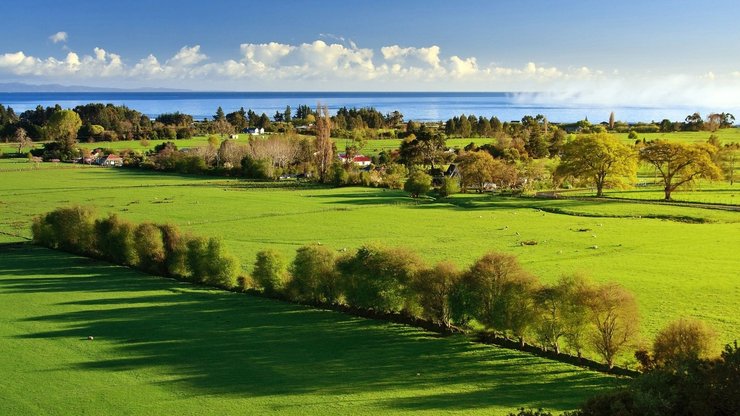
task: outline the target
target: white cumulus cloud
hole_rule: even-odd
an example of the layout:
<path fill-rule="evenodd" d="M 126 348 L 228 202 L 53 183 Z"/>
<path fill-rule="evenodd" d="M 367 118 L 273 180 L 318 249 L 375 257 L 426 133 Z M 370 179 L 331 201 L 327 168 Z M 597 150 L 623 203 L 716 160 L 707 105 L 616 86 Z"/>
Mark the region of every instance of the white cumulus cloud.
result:
<path fill-rule="evenodd" d="M 49 37 L 49 38 L 53 43 L 66 42 L 68 38 L 68 34 L 64 31 L 60 31 L 50 36 Z"/>
<path fill-rule="evenodd" d="M 740 71 L 723 73 L 707 70 L 700 74 L 655 73 L 650 75 L 625 73 L 617 68 L 605 70 L 583 65 L 563 68 L 532 61 L 509 66 L 483 61 L 480 57 L 446 53 L 438 45 L 406 46 L 394 44 L 375 49 L 359 47 L 353 42 L 338 36 L 323 35 L 324 40 L 293 44 L 276 42 L 260 43 L 242 43 L 236 56 L 221 60 L 211 59 L 198 45 L 184 46 L 168 57 L 149 56 L 127 60 L 117 54 L 96 46 L 90 54 L 67 50 L 64 56 L 36 57 L 21 51 L 0 51 L 0 78 L 37 82 L 48 81 L 76 83 L 80 80 L 106 85 L 167 86 L 201 89 L 218 88 L 276 90 L 292 89 L 313 90 L 434 90 L 527 91 L 538 93 L 522 95 L 522 99 L 555 102 L 648 105 L 671 102 L 681 104 L 689 103 L 700 105 L 711 103 L 720 107 L 740 106 Z M 66 42 L 67 36 L 64 31 L 49 37 L 54 42 Z"/>

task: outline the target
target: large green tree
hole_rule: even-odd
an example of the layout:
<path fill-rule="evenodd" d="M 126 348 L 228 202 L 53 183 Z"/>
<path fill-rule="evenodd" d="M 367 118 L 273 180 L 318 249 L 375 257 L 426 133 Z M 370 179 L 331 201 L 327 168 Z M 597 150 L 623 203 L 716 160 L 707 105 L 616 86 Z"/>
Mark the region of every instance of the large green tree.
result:
<path fill-rule="evenodd" d="M 615 137 L 609 134 L 601 133 L 579 137 L 566 144 L 563 149 L 561 161 L 555 173 L 560 177 L 571 176 L 582 180 L 595 186 L 597 191 L 596 197 L 603 197 L 603 188 L 608 187 L 622 185 L 635 179 L 637 164 L 637 159 L 633 149 L 622 143 Z"/>
<path fill-rule="evenodd" d="M 670 201 L 672 192 L 681 186 L 689 184 L 700 178 L 712 180 L 722 179 L 722 173 L 720 167 L 714 162 L 714 157 L 717 150 L 714 146 L 704 143 L 695 143 L 691 144 L 656 140 L 641 148 L 639 154 L 641 160 L 653 166 L 660 175 L 663 180 L 665 200 Z"/>
<path fill-rule="evenodd" d="M 77 113 L 71 110 L 61 110 L 54 113 L 50 118 L 46 127 L 47 136 L 58 143 L 60 152 L 68 157 L 72 155 L 77 141 L 77 134 L 82 125 L 82 121 Z"/>

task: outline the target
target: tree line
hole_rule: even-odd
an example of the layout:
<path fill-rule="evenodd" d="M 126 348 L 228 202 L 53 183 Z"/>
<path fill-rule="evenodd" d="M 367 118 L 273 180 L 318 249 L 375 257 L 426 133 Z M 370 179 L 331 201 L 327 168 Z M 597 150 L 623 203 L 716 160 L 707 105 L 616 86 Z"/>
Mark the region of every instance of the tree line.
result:
<path fill-rule="evenodd" d="M 544 284 L 521 266 L 514 255 L 496 252 L 487 253 L 463 270 L 445 261 L 429 267 L 416 253 L 404 248 L 365 245 L 354 251 L 335 251 L 321 245 L 311 245 L 299 248 L 290 263 L 274 250 L 266 249 L 257 253 L 252 275 L 243 274 L 238 259 L 226 251 L 219 239 L 197 237 L 181 232 L 176 226 L 150 223 L 133 224 L 114 215 L 99 218 L 91 208 L 71 207 L 57 209 L 34 219 L 32 229 L 34 242 L 52 248 L 103 259 L 150 273 L 235 290 L 257 289 L 269 295 L 312 304 L 340 304 L 359 309 L 422 318 L 446 328 L 469 327 L 473 322 L 500 336 L 518 340 L 522 347 L 526 342 L 559 354 L 566 351 L 581 357 L 585 350 L 596 354 L 611 368 L 618 356 L 635 343 L 638 330 L 638 313 L 634 295 L 616 283 L 597 284 L 577 275 L 562 276 L 555 284 Z"/>
<path fill-rule="evenodd" d="M 734 416 L 740 413 L 740 350 L 736 341 L 732 344 L 727 344 L 718 356 L 711 354 L 709 344 L 712 339 L 712 332 L 702 322 L 689 319 L 678 319 L 660 331 L 653 342 L 652 351 L 642 350 L 635 353 L 643 368 L 643 374 L 629 381 L 625 386 L 596 396 L 588 400 L 575 411 L 562 413 L 562 416 L 642 416 L 646 415 L 663 416 Z M 549 411 L 520 409 L 517 413 L 510 413 L 509 416 L 554 416 Z"/>

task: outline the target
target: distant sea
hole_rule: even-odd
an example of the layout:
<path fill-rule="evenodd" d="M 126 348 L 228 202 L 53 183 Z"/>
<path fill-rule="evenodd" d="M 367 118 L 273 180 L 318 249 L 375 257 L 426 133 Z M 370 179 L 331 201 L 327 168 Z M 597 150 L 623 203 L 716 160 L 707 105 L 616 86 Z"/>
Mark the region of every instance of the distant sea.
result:
<path fill-rule="evenodd" d="M 389 113 L 397 110 L 403 114 L 405 120 L 430 121 L 445 120 L 461 114 L 490 117 L 495 115 L 503 121 L 519 120 L 525 115 L 543 115 L 553 122 L 573 122 L 587 118 L 594 123 L 608 120 L 610 112 L 614 111 L 617 120 L 632 122 L 668 119 L 673 120 L 683 120 L 687 115 L 704 109 L 686 106 L 660 107 L 616 107 L 575 104 L 564 102 L 547 104 L 527 100 L 534 95 L 502 92 L 483 92 L 479 93 L 461 92 L 45 92 L 0 92 L 0 103 L 13 108 L 17 114 L 40 105 L 45 106 L 61 105 L 65 109 L 88 103 L 110 103 L 127 106 L 151 117 L 177 111 L 191 115 L 197 120 L 211 117 L 220 105 L 226 113 L 235 111 L 242 107 L 253 110 L 259 114 L 265 113 L 272 118 L 276 111 L 284 111 L 286 105 L 290 105 L 295 115 L 296 106 L 304 104 L 313 107 L 319 102 L 328 106 L 331 112 L 341 107 L 374 107 L 383 113 Z"/>

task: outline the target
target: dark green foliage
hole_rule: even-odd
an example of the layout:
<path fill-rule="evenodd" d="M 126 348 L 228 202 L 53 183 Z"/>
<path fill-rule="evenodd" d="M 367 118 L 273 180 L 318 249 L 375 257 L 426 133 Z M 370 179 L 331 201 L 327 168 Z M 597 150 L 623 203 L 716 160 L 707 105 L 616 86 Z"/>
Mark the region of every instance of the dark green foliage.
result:
<path fill-rule="evenodd" d="M 456 194 L 460 192 L 460 187 L 458 178 L 444 177 L 442 183 L 439 189 L 440 196 L 445 197 Z"/>
<path fill-rule="evenodd" d="M 165 269 L 167 274 L 174 277 L 179 277 L 183 278 L 188 276 L 189 271 L 187 265 L 187 243 L 188 237 L 181 235 L 180 231 L 177 226 L 169 224 L 159 226 L 162 236 L 165 254 Z"/>
<path fill-rule="evenodd" d="M 239 262 L 223 248 L 221 240 L 216 238 L 194 238 L 181 235 L 179 229 L 173 225 L 160 225 L 149 223 L 134 225 L 113 215 L 96 220 L 92 211 L 87 208 L 73 207 L 58 209 L 35 219 L 32 228 L 35 242 L 52 248 L 57 248 L 76 253 L 99 257 L 118 264 L 133 266 L 149 273 L 188 279 L 201 283 L 229 289 L 233 287 L 240 272 Z"/>
<path fill-rule="evenodd" d="M 465 281 L 469 288 L 479 298 L 470 304 L 479 308 L 471 312 L 480 322 L 492 329 L 504 332 L 508 332 L 517 337 L 523 342 L 524 332 L 534 321 L 535 314 L 533 297 L 536 279 L 521 268 L 515 256 L 508 254 L 491 252 L 485 255 L 473 264 L 467 274 Z"/>
<path fill-rule="evenodd" d="M 256 159 L 246 155 L 241 162 L 243 175 L 247 178 L 256 179 L 273 179 L 273 163 L 268 159 Z"/>
<path fill-rule="evenodd" d="M 56 248 L 66 251 L 81 254 L 92 254 L 95 249 L 94 218 L 95 214 L 91 208 L 77 206 L 65 208 L 60 208 L 40 217 L 35 218 L 32 228 L 34 242 L 38 243 L 51 248 Z"/>
<path fill-rule="evenodd" d="M 413 198 L 417 198 L 422 195 L 426 194 L 431 189 L 432 185 L 432 177 L 424 172 L 417 170 L 410 175 L 406 181 L 404 185 L 404 190 L 410 193 Z"/>
<path fill-rule="evenodd" d="M 165 264 L 165 249 L 163 239 L 162 232 L 158 226 L 152 223 L 141 223 L 135 229 L 133 235 L 134 245 L 138 261 L 138 267 L 145 271 L 155 274 L 162 274 L 166 271 Z"/>
<path fill-rule="evenodd" d="M 222 246 L 221 240 L 216 238 L 208 238 L 196 237 L 188 240 L 186 244 L 187 248 L 187 253 L 186 258 L 191 280 L 199 283 L 226 288 L 232 288 L 236 283 L 236 279 L 240 269 L 239 264 L 236 258 L 226 253 Z"/>
<path fill-rule="evenodd" d="M 435 322 L 437 322 L 449 327 L 452 321 L 451 306 L 451 298 L 461 275 L 454 264 L 447 262 L 442 262 L 430 269 L 425 269 L 416 274 L 414 281 L 413 288 L 415 292 L 424 317 Z"/>
<path fill-rule="evenodd" d="M 134 265 L 138 264 L 138 257 L 134 242 L 134 225 L 121 219 L 116 214 L 112 214 L 107 217 L 95 221 L 95 232 L 97 251 L 101 257 L 116 264 L 129 265 Z"/>
<path fill-rule="evenodd" d="M 642 415 L 673 416 L 714 415 L 720 416 L 740 414 L 740 350 L 736 344 L 726 346 L 720 357 L 712 359 L 697 359 L 691 358 L 675 363 L 670 367 L 661 367 L 647 372 L 633 381 L 629 388 L 591 398 L 572 416 L 637 416 Z"/>
<path fill-rule="evenodd" d="M 342 274 L 342 282 L 347 303 L 353 306 L 387 312 L 395 312 L 413 307 L 411 292 L 409 287 L 415 275 L 424 265 L 416 254 L 402 248 L 385 248 L 374 245 L 367 245 L 360 248 L 354 256 L 343 259 L 339 262 L 339 268 Z"/>
<path fill-rule="evenodd" d="M 339 280 L 334 252 L 323 246 L 313 245 L 299 248 L 290 267 L 291 280 L 288 284 L 287 291 L 293 299 L 304 301 L 336 303 L 340 295 Z"/>
<path fill-rule="evenodd" d="M 281 255 L 277 252 L 268 248 L 267 250 L 262 250 L 257 253 L 252 276 L 256 284 L 269 294 L 276 294 L 282 289 L 285 283 L 286 277 L 285 263 Z"/>

